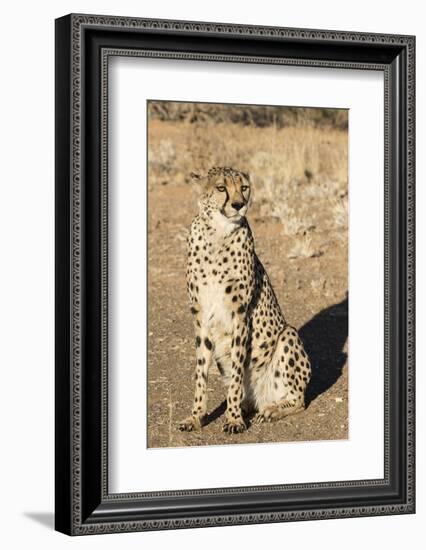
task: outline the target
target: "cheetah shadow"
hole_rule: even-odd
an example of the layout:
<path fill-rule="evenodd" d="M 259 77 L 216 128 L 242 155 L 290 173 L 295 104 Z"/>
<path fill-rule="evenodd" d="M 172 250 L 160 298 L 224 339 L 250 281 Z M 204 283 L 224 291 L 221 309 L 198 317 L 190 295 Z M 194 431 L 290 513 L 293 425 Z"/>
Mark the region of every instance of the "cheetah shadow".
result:
<path fill-rule="evenodd" d="M 342 350 L 348 337 L 348 296 L 341 302 L 333 305 L 319 312 L 298 331 L 311 361 L 312 377 L 305 394 L 305 405 L 307 409 L 310 403 L 334 384 L 342 374 L 342 369 L 346 362 L 347 354 Z M 226 412 L 226 398 L 211 412 L 205 417 L 203 425 L 208 425 L 216 420 Z M 251 412 L 244 416 L 247 422 L 251 422 L 255 412 Z"/>
<path fill-rule="evenodd" d="M 303 326 L 299 331 L 300 336 L 309 355 L 311 360 L 312 375 L 311 380 L 306 390 L 305 399 L 306 408 L 315 399 L 336 383 L 341 374 L 347 359 L 347 355 L 343 350 L 345 344 L 348 337 L 348 295 L 344 300 L 321 311 Z"/>
<path fill-rule="evenodd" d="M 219 418 L 225 413 L 227 405 L 227 402 L 225 398 L 213 411 L 207 414 L 203 420 L 203 426 L 206 426 Z"/>

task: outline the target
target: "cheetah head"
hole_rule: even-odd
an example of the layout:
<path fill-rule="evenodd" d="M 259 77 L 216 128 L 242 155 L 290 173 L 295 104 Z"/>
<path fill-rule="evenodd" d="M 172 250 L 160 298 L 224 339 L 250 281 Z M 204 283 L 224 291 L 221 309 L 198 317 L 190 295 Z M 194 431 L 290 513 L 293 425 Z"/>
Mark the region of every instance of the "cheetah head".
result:
<path fill-rule="evenodd" d="M 251 182 L 247 173 L 227 167 L 214 167 L 208 171 L 207 176 L 200 176 L 196 174 L 191 174 L 192 178 L 203 186 L 201 199 L 199 203 L 201 210 L 212 211 L 212 213 L 218 213 L 231 221 L 237 222 L 245 216 L 248 210 L 251 192 Z"/>

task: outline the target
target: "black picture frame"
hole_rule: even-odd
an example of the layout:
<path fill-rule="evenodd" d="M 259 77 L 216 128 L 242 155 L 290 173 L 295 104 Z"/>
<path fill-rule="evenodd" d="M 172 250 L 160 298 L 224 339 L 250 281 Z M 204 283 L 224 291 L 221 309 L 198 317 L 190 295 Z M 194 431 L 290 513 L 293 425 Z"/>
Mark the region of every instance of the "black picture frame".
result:
<path fill-rule="evenodd" d="M 72 14 L 56 20 L 56 400 L 56 495 L 56 530 L 74 535 L 256 523 L 415 513 L 414 396 L 414 329 L 415 73 L 415 38 L 411 36 L 269 27 Z M 108 399 L 107 358 L 107 169 L 105 145 L 108 108 L 106 89 L 108 57 L 112 55 L 133 55 L 150 57 L 256 63 L 377 70 L 384 72 L 385 244 L 385 289 L 384 478 L 371 480 L 162 492 L 119 494 L 108 494 L 107 447 L 107 405 Z"/>

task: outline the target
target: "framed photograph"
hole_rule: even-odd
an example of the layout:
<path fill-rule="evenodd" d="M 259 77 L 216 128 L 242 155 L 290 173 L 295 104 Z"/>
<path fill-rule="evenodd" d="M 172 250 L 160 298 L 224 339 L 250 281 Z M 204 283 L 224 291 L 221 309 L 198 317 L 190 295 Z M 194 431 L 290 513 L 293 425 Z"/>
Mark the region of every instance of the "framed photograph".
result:
<path fill-rule="evenodd" d="M 56 20 L 56 530 L 73 535 L 414 513 L 414 316 L 415 38 L 407 36 L 71 14 Z"/>

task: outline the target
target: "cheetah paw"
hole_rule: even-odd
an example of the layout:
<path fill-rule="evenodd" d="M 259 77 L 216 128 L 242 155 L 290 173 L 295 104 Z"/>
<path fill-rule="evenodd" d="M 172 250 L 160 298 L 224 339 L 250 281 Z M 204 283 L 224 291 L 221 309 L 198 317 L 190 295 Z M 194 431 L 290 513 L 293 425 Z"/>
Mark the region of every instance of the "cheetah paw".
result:
<path fill-rule="evenodd" d="M 252 424 L 260 424 L 265 422 L 266 421 L 265 417 L 263 413 L 258 412 L 254 417 L 252 420 Z"/>
<path fill-rule="evenodd" d="M 178 428 L 181 431 L 197 431 L 201 430 L 201 422 L 199 418 L 194 416 L 190 416 L 185 419 L 179 423 Z"/>
<path fill-rule="evenodd" d="M 265 407 L 262 411 L 257 413 L 253 420 L 253 423 L 258 424 L 266 422 L 271 422 L 279 420 L 298 412 L 304 410 L 304 406 L 297 406 L 290 404 L 284 404 L 280 406 L 274 405 Z"/>
<path fill-rule="evenodd" d="M 259 424 L 267 422 L 271 422 L 279 418 L 279 410 L 275 407 L 267 407 L 262 411 L 257 413 L 253 419 L 253 423 L 255 424 Z"/>
<path fill-rule="evenodd" d="M 234 419 L 230 419 L 226 420 L 223 426 L 223 431 L 228 433 L 231 434 L 236 433 L 240 433 L 246 430 L 246 424 L 245 424 L 243 419 L 241 418 L 238 418 Z"/>

